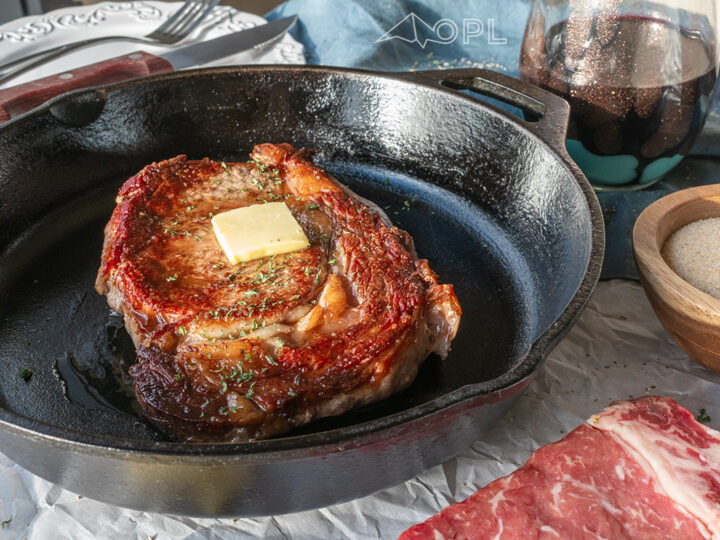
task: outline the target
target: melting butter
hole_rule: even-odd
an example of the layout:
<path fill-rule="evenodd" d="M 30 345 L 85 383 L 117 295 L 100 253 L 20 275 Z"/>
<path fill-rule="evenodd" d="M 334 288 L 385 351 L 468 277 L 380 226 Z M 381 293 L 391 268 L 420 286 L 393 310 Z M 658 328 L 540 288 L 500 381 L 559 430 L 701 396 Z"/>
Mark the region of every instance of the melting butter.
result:
<path fill-rule="evenodd" d="M 257 204 L 220 213 L 212 218 L 213 229 L 217 240 L 230 262 L 235 264 L 273 255 L 282 254 L 304 249 L 309 246 L 309 242 L 303 230 L 283 201 L 264 204 Z"/>

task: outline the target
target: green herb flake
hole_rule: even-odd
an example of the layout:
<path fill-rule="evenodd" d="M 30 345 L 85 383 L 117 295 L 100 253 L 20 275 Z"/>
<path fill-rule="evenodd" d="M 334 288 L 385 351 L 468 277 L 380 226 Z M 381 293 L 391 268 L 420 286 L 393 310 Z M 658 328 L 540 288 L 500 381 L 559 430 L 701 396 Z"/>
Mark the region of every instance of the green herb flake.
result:
<path fill-rule="evenodd" d="M 29 382 L 31 379 L 33 374 L 32 370 L 31 370 L 27 368 L 23 368 L 20 373 L 20 378 L 22 378 L 25 382 Z"/>
<path fill-rule="evenodd" d="M 180 336 L 183 336 L 187 334 L 187 331 L 185 327 L 184 326 L 180 326 L 176 331 L 176 334 Z"/>
<path fill-rule="evenodd" d="M 294 391 L 290 390 L 288 391 L 288 395 L 292 397 L 296 397 L 297 395 Z"/>
<path fill-rule="evenodd" d="M 700 409 L 699 413 L 696 418 L 698 422 L 704 423 L 708 423 L 711 422 L 711 417 L 709 416 L 704 408 L 703 408 L 701 409 Z"/>
<path fill-rule="evenodd" d="M 7 528 L 13 520 L 13 516 L 11 514 L 10 518 L 7 519 L 1 522 L 0 523 L 0 527 L 3 529 Z"/>
<path fill-rule="evenodd" d="M 254 387 L 256 383 L 257 382 L 253 382 L 250 386 L 249 390 L 248 391 L 244 396 L 245 398 L 250 399 L 254 394 Z"/>
<path fill-rule="evenodd" d="M 315 204 L 307 204 L 306 208 L 309 210 L 313 211 L 319 209 L 319 205 Z"/>
<path fill-rule="evenodd" d="M 180 381 L 182 381 L 182 375 L 180 373 L 176 373 L 174 376 L 174 379 L 179 382 Z"/>
<path fill-rule="evenodd" d="M 177 273 L 167 278 L 166 279 L 167 283 L 168 282 L 176 281 L 179 277 Z"/>

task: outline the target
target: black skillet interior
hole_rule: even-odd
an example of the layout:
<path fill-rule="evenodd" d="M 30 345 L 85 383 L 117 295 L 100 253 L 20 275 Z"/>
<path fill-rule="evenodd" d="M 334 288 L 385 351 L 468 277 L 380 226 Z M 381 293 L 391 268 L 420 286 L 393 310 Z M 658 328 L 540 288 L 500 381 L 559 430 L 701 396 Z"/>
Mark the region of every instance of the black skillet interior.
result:
<path fill-rule="evenodd" d="M 430 356 L 411 388 L 381 403 L 337 418 L 321 420 L 293 433 L 299 435 L 360 424 L 426 403 L 469 384 L 490 380 L 509 371 L 529 346 L 560 315 L 579 287 L 588 265 L 592 235 L 586 200 L 569 169 L 558 166 L 557 157 L 535 138 L 461 96 L 396 79 L 349 72 L 300 68 L 249 68 L 241 71 L 213 70 L 191 77 L 172 76 L 159 78 L 151 85 L 130 85 L 113 90 L 105 104 L 105 92 L 91 91 L 24 121 L 23 130 L 10 125 L 0 132 L 0 341 L 0 405 L 13 413 L 85 434 L 160 441 L 163 437 L 142 419 L 129 383 L 127 368 L 134 360 L 134 350 L 120 320 L 93 289 L 105 226 L 121 183 L 148 162 L 186 153 L 189 157 L 244 161 L 255 142 L 286 142 L 319 150 L 315 160 L 358 193 L 382 207 L 396 225 L 412 234 L 418 251 L 446 283 L 453 283 L 464 312 L 461 327 L 447 362 Z"/>

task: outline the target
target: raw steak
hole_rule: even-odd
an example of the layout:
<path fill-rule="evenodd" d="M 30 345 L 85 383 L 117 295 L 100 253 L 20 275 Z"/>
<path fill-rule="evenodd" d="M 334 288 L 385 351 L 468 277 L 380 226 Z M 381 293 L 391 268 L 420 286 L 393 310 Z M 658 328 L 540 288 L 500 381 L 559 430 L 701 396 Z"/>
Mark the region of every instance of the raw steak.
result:
<path fill-rule="evenodd" d="M 464 501 L 446 508 L 437 515 L 405 532 L 400 539 L 516 539 L 539 538 L 588 539 L 681 539 L 712 538 L 720 536 L 720 437 L 718 433 L 698 423 L 690 412 L 668 398 L 648 397 L 613 404 L 559 441 L 537 450 L 522 468 L 493 482 Z"/>

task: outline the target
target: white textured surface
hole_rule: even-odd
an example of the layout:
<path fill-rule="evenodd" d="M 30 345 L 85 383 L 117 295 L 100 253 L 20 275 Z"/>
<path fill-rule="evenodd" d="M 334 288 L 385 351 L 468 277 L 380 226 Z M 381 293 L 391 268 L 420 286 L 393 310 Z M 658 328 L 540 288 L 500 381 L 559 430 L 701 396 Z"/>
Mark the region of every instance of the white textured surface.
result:
<path fill-rule="evenodd" d="M 688 224 L 673 233 L 664 245 L 662 252 L 663 257 L 670 267 L 682 278 L 698 289 L 716 298 L 720 298 L 720 218 L 711 218 L 696 221 Z"/>
<path fill-rule="evenodd" d="M 649 393 L 671 397 L 696 414 L 703 407 L 711 417 L 710 426 L 720 428 L 720 378 L 693 363 L 670 339 L 661 327 L 638 284 L 624 281 L 602 282 L 578 324 L 553 352 L 526 393 L 502 422 L 480 441 L 459 456 L 403 484 L 355 501 L 319 510 L 283 516 L 256 519 L 222 520 L 181 518 L 126 510 L 77 496 L 34 476 L 0 455 L 0 521 L 14 516 L 8 528 L 0 529 L 0 539 L 102 539 L 106 538 L 171 539 L 290 538 L 393 538 L 409 526 L 430 516 L 449 504 L 463 499 L 492 480 L 510 472 L 522 464 L 536 448 L 560 438 L 613 400 L 639 396 Z"/>
<path fill-rule="evenodd" d="M 0 26 L 0 61 L 11 60 L 67 43 L 85 39 L 111 35 L 120 36 L 143 36 L 151 32 L 183 5 L 183 2 L 164 2 L 153 0 L 125 2 L 104 2 L 92 5 L 59 9 L 43 15 L 17 19 Z M 114 41 L 85 48 L 65 55 L 30 71 L 9 82 L 11 86 L 139 50 L 154 53 L 168 51 L 167 47 L 122 41 Z M 182 44 L 210 39 L 263 24 L 265 20 L 257 15 L 239 11 L 230 6 L 222 5 L 214 8 L 211 12 Z M 264 64 L 304 64 L 304 48 L 287 33 L 276 45 L 261 51 L 249 51 L 238 53 L 200 67 L 236 65 L 255 63 Z"/>

